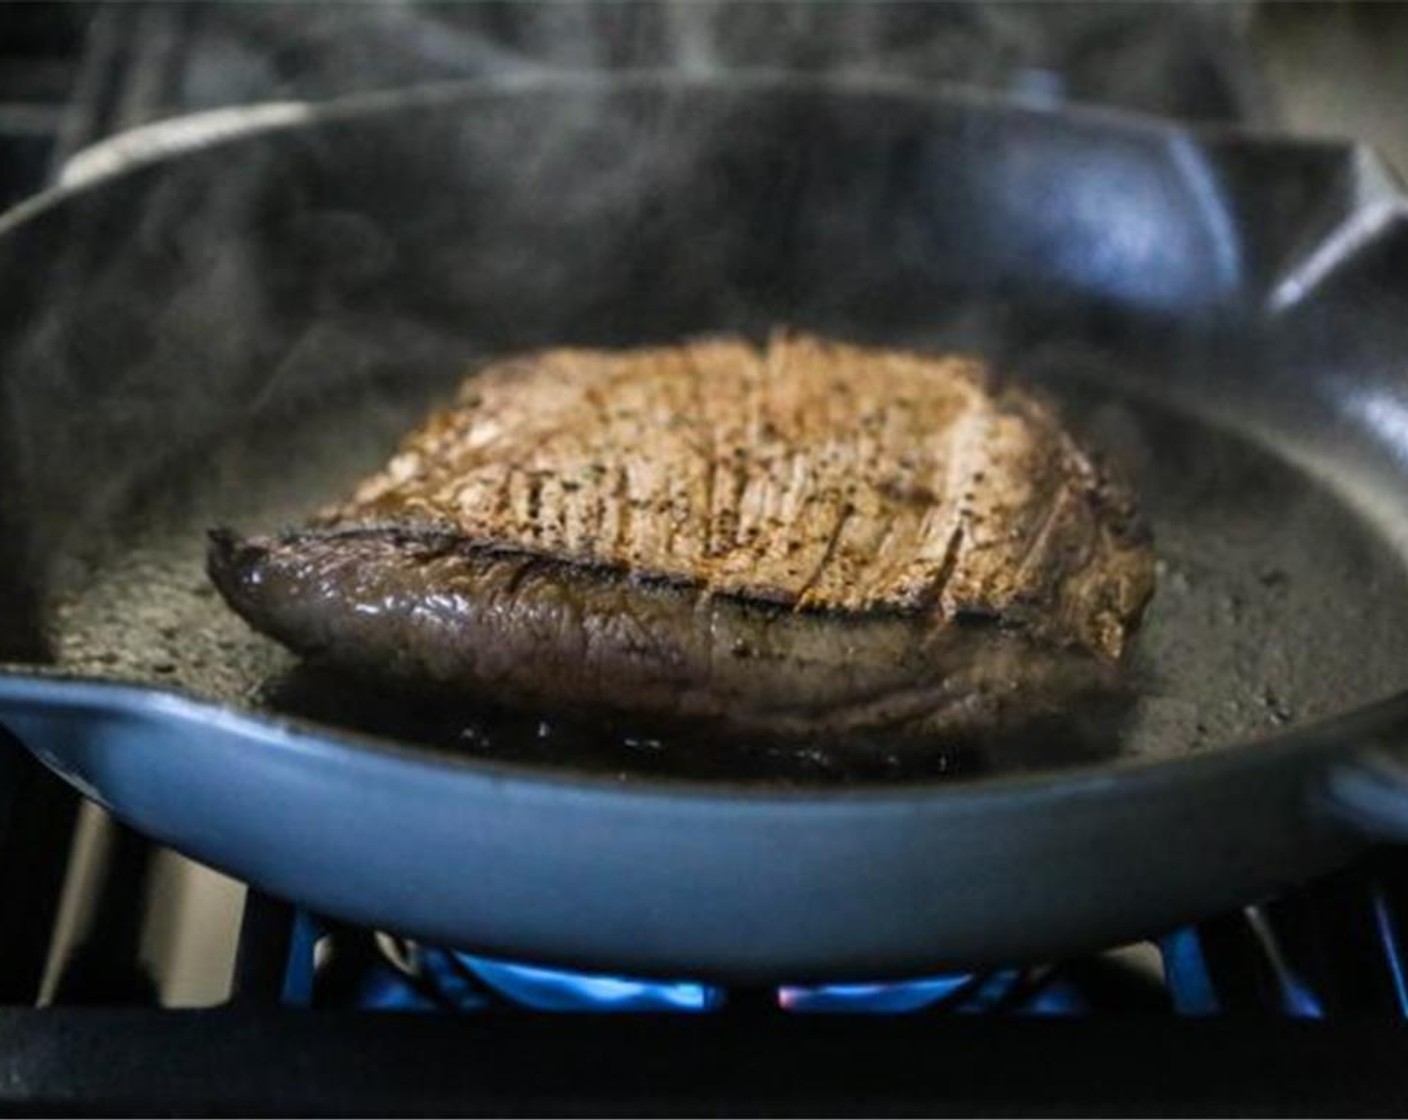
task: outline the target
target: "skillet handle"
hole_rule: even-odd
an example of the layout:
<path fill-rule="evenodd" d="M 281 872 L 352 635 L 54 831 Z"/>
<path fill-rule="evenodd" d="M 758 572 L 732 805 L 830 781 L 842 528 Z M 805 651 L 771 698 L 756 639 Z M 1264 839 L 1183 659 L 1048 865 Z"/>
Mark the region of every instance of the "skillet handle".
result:
<path fill-rule="evenodd" d="M 1332 812 L 1339 819 L 1370 838 L 1387 842 L 1408 843 L 1408 745 L 1380 744 L 1357 753 L 1332 767 L 1327 777 L 1325 792 Z"/>

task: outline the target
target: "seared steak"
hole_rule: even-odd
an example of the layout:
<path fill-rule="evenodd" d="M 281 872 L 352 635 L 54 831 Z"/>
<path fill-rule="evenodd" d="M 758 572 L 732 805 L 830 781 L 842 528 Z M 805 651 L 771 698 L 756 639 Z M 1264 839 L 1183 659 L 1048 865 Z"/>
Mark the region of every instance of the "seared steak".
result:
<path fill-rule="evenodd" d="M 387 466 L 308 528 L 265 539 L 213 533 L 209 573 L 229 603 L 257 628 L 299 651 L 351 669 L 513 701 L 700 717 L 779 732 L 974 728 L 1051 708 L 1108 679 L 1152 590 L 1153 556 L 1126 494 L 1103 477 L 1044 404 L 1020 389 L 994 386 L 981 364 L 778 334 L 764 350 L 734 338 L 626 352 L 558 350 L 500 363 L 466 380 L 455 403 L 412 432 Z"/>

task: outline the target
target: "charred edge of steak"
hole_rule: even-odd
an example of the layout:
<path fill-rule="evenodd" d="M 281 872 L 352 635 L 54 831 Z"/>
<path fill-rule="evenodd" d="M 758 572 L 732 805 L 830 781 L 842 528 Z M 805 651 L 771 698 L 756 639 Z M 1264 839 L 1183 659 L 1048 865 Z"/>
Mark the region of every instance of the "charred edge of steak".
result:
<path fill-rule="evenodd" d="M 1111 667 L 1085 651 L 1058 649 L 990 614 L 935 627 L 932 619 L 900 611 L 839 612 L 829 609 L 800 609 L 708 592 L 681 581 L 643 580 L 633 572 L 583 565 L 423 527 L 358 526 L 247 540 L 223 529 L 211 533 L 207 567 L 213 582 L 230 605 L 257 629 L 305 655 L 341 668 L 503 700 L 703 719 L 784 735 L 887 729 L 917 734 L 1000 730 L 1062 709 L 1077 697 L 1111 688 Z"/>
<path fill-rule="evenodd" d="M 598 580 L 624 587 L 667 589 L 731 603 L 740 611 L 762 619 L 797 614 L 841 623 L 859 619 L 925 620 L 932 626 L 932 603 L 880 602 L 861 613 L 827 603 L 798 602 L 782 591 L 764 588 L 746 595 L 729 590 L 709 591 L 700 581 L 675 573 L 633 568 L 597 557 L 568 557 L 492 539 L 470 537 L 453 529 L 432 524 L 363 522 L 349 525 L 321 525 L 308 529 L 285 529 L 272 538 L 246 538 L 225 526 L 208 530 L 207 572 L 219 588 L 218 570 L 228 571 L 252 565 L 278 546 L 295 546 L 314 538 L 330 544 L 368 539 L 410 549 L 423 558 L 460 557 L 470 562 L 477 558 L 517 562 L 550 578 Z M 950 622 L 960 626 L 989 627 L 1016 632 L 1028 630 L 1040 603 L 1018 599 L 1006 610 L 982 604 L 963 604 L 956 609 Z M 1149 534 L 1133 521 L 1117 537 L 1122 547 L 1139 547 Z M 1048 643 L 1063 649 L 1075 649 L 1076 641 Z"/>

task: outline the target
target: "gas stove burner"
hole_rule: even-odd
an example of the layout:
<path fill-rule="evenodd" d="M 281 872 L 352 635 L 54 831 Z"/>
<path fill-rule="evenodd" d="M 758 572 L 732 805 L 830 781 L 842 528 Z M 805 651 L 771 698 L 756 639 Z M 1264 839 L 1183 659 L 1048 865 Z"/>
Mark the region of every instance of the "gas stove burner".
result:
<path fill-rule="evenodd" d="M 743 1001 L 786 1013 L 891 1015 L 923 1012 L 962 1015 L 1079 1016 L 1115 1003 L 1142 1008 L 1160 1001 L 1155 977 L 1112 962 L 1103 979 L 1083 966 L 996 969 L 887 982 L 796 985 L 741 992 L 706 983 L 635 978 L 516 963 L 375 935 L 383 966 L 359 987 L 358 1003 L 367 1008 L 476 1012 L 502 1007 L 541 1012 L 667 1012 L 696 1013 L 726 1010 Z"/>
<path fill-rule="evenodd" d="M 447 1001 L 463 1010 L 478 1010 L 499 1001 L 528 1010 L 562 1012 L 606 1012 L 639 1011 L 701 1012 L 724 1008 L 731 995 L 720 986 L 684 981 L 651 980 L 571 971 L 508 962 L 432 947 L 412 946 L 410 959 L 402 962 L 432 986 Z M 788 1012 L 902 1013 L 943 1007 L 958 1011 L 976 1011 L 995 1006 L 1021 990 L 1028 977 L 1020 969 L 973 975 L 960 974 L 889 983 L 864 983 L 783 987 L 766 990 L 766 1002 Z"/>
<path fill-rule="evenodd" d="M 970 973 L 942 973 L 896 981 L 797 985 L 741 990 L 686 979 L 664 980 L 576 971 L 497 959 L 377 934 L 354 934 L 373 946 L 357 967 L 356 980 L 333 999 L 320 979 L 311 983 L 313 1004 L 462 1013 L 510 1010 L 560 1013 L 663 1012 L 688 1014 L 737 1012 L 740 1008 L 786 1014 L 907 1015 L 1074 1018 L 1158 1013 L 1201 1019 L 1251 1011 L 1292 1019 L 1324 1019 L 1334 1015 L 1352 977 L 1328 973 L 1313 944 L 1305 941 L 1303 920 L 1279 907 L 1253 907 L 1198 926 L 1178 929 L 1153 942 L 1141 942 L 1112 952 L 1040 966 L 993 968 Z M 1408 985 L 1397 915 L 1377 883 L 1366 899 L 1340 901 L 1344 911 L 1362 915 L 1364 983 L 1381 995 L 1392 992 L 1382 1011 L 1396 1017 L 1408 1015 Z M 316 921 L 300 911 L 294 928 L 316 926 Z M 352 930 L 331 935 L 345 949 Z"/>

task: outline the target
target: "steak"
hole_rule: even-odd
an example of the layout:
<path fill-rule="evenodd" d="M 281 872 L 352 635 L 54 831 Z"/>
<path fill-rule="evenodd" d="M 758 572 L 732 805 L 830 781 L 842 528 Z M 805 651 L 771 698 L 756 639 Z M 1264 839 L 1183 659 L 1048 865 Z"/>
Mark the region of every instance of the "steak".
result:
<path fill-rule="evenodd" d="M 778 733 L 978 730 L 1059 709 L 1081 692 L 1108 687 L 1153 586 L 1153 554 L 1127 492 L 1103 475 L 1040 399 L 1018 388 L 998 385 L 979 361 L 872 349 L 781 331 L 763 348 L 732 337 L 625 351 L 560 349 L 504 361 L 467 378 L 453 403 L 412 431 L 387 466 L 305 527 L 267 538 L 212 532 L 208 571 L 226 601 L 256 628 L 305 655 L 362 673 L 517 703 L 699 718 Z"/>

